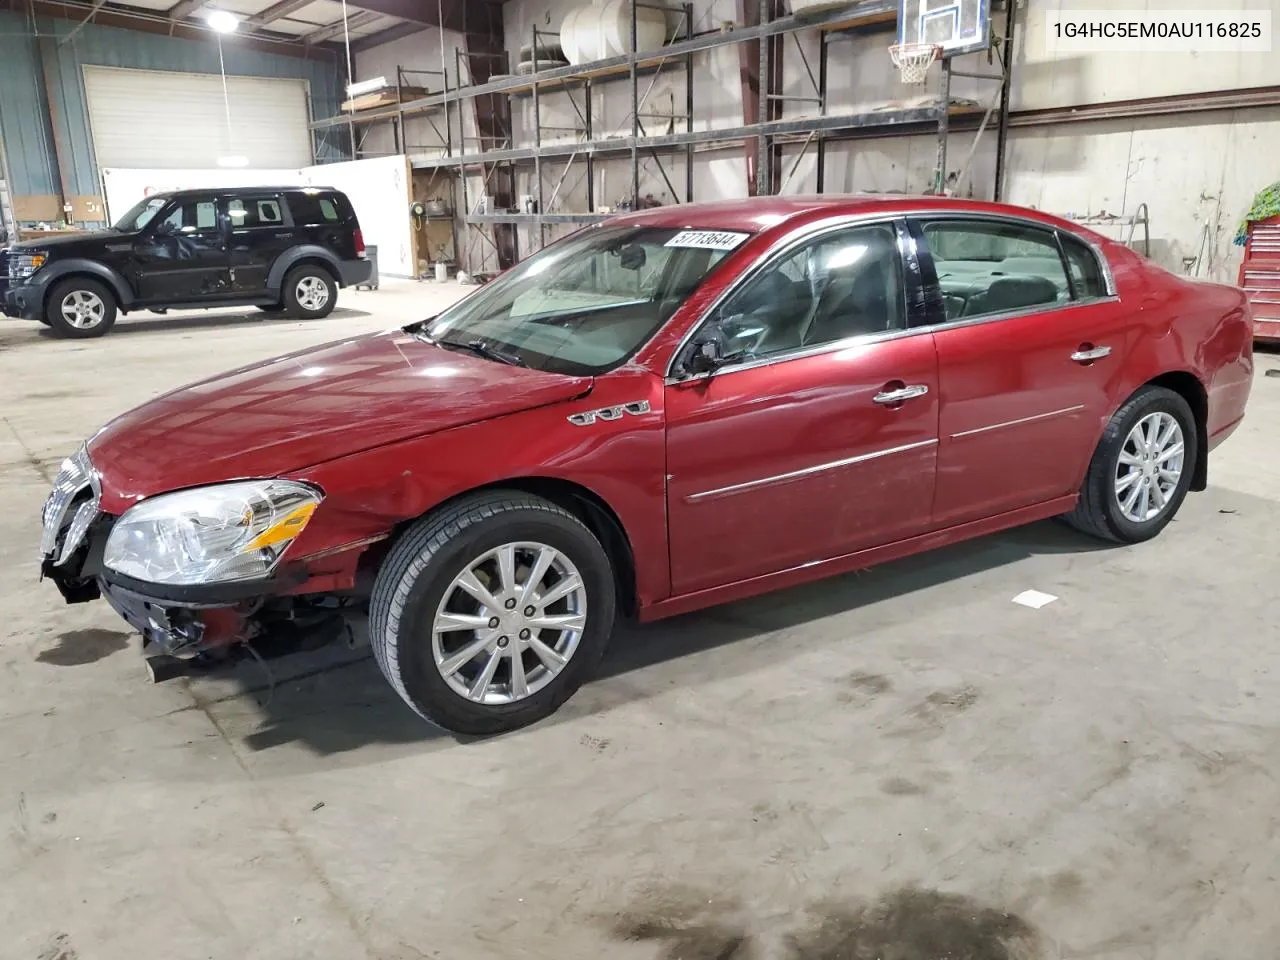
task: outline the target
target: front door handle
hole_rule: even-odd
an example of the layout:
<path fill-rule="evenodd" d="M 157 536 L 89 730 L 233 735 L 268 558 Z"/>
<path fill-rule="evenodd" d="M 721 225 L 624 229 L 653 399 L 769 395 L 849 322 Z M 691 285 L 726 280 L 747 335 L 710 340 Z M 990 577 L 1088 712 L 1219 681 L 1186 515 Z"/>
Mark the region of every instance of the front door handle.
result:
<path fill-rule="evenodd" d="M 1087 344 L 1082 344 L 1080 348 L 1071 357 L 1072 360 L 1079 363 L 1089 363 L 1107 357 L 1111 352 L 1110 346 L 1103 346 L 1093 347 Z"/>
<path fill-rule="evenodd" d="M 889 405 L 902 403 L 907 400 L 927 394 L 929 389 L 927 385 L 910 385 L 896 389 L 883 391 L 874 396 L 873 401 L 878 404 Z"/>

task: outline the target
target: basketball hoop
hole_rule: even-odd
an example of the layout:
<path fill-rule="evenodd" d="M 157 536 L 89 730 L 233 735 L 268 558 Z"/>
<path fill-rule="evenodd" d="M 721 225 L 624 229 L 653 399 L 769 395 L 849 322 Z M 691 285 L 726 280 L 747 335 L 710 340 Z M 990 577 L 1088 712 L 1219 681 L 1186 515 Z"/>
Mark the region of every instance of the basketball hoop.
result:
<path fill-rule="evenodd" d="M 890 46 L 889 51 L 893 64 L 899 68 L 902 82 L 906 84 L 924 84 L 930 67 L 941 54 L 943 49 L 940 45 L 917 43 L 903 43 Z"/>

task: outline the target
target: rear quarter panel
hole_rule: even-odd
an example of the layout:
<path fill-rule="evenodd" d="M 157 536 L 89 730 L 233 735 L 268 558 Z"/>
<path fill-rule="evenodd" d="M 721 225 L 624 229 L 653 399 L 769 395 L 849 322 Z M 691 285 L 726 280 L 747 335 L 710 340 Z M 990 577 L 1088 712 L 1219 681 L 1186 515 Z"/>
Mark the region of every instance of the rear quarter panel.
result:
<path fill-rule="evenodd" d="M 1253 370 L 1253 325 L 1249 303 L 1244 291 L 1226 285 L 1184 278 L 1167 271 L 1124 247 L 1107 251 L 1117 264 L 1122 264 L 1131 282 L 1121 291 L 1122 301 L 1132 303 L 1140 321 L 1134 328 L 1137 339 L 1130 345 L 1126 365 L 1127 395 L 1156 377 L 1176 371 L 1196 375 L 1208 397 L 1207 430 L 1211 445 L 1232 429 L 1242 419 L 1252 386 Z"/>

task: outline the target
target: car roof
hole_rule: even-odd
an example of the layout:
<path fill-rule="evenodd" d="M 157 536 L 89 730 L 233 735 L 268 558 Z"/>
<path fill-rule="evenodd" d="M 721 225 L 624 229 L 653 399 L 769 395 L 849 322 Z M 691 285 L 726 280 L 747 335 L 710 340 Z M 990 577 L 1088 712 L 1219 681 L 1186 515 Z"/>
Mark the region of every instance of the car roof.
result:
<path fill-rule="evenodd" d="M 275 193 L 307 192 L 322 193 L 326 192 L 337 193 L 336 188 L 327 186 L 275 185 L 236 186 L 203 188 L 190 188 L 168 191 L 158 191 L 149 195 L 173 198 L 180 198 L 188 196 L 229 195 L 266 192 Z"/>
<path fill-rule="evenodd" d="M 753 233 L 783 227 L 790 222 L 813 217 L 883 213 L 956 212 L 980 213 L 1038 220 L 1048 225 L 1085 232 L 1075 225 L 1051 214 L 1009 204 L 930 195 L 886 193 L 769 196 L 667 206 L 624 214 L 612 219 L 612 223 L 634 223 L 657 227 L 731 231 L 749 228 Z"/>

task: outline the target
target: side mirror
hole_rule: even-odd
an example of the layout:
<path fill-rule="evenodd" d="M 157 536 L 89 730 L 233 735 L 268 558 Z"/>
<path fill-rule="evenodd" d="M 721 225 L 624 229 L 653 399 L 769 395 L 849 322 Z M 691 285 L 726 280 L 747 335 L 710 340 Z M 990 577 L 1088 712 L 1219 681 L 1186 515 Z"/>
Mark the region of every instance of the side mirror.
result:
<path fill-rule="evenodd" d="M 692 351 L 684 365 L 687 372 L 694 375 L 712 372 L 724 363 L 724 358 L 718 337 L 713 336 L 704 336 L 694 341 Z"/>
<path fill-rule="evenodd" d="M 711 373 L 723 366 L 737 362 L 747 355 L 747 349 L 732 349 L 726 350 L 721 329 L 717 328 L 703 333 L 691 344 L 691 351 L 682 365 L 687 374 L 696 375 Z"/>

